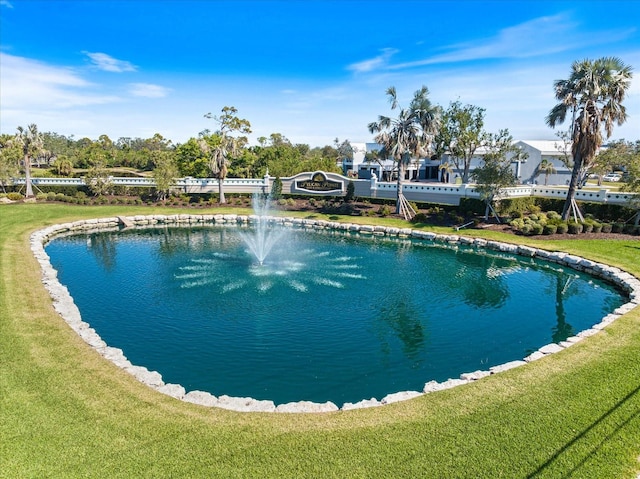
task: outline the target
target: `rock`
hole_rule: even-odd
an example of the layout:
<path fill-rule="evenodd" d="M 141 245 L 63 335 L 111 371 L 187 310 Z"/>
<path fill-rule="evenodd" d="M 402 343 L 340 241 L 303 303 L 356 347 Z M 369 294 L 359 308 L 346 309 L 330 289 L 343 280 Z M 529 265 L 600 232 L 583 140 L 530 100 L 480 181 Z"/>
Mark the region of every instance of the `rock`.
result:
<path fill-rule="evenodd" d="M 195 390 L 196 391 L 191 391 L 184 395 L 183 400 L 195 404 L 212 407 L 216 405 L 218 401 L 216 397 L 207 392 Z"/>
<path fill-rule="evenodd" d="M 551 354 L 556 353 L 560 351 L 564 348 L 557 344 L 553 343 L 544 346 L 539 349 L 538 351 L 546 355 L 547 354 Z"/>
<path fill-rule="evenodd" d="M 377 407 L 383 405 L 376 398 L 372 398 L 367 400 L 362 400 L 356 403 L 345 403 L 341 409 L 344 411 L 358 409 L 373 407 Z"/>
<path fill-rule="evenodd" d="M 467 381 L 473 381 L 478 380 L 487 376 L 491 375 L 491 371 L 487 371 L 477 370 L 478 371 L 467 373 L 463 373 L 460 377 L 460 379 Z"/>
<path fill-rule="evenodd" d="M 276 408 L 273 401 L 263 400 L 258 400 L 248 397 L 232 397 L 223 395 L 218 397 L 218 401 L 215 407 L 242 412 L 275 412 Z"/>
<path fill-rule="evenodd" d="M 180 385 L 176 384 L 165 384 L 157 388 L 158 391 L 162 393 L 173 397 L 177 399 L 183 399 L 185 395 L 185 388 Z"/>
<path fill-rule="evenodd" d="M 310 413 L 331 412 L 340 410 L 333 402 L 320 403 L 316 403 L 308 401 L 301 401 L 299 402 L 294 402 L 278 405 L 276 408 L 276 412 L 283 413 Z"/>
<path fill-rule="evenodd" d="M 541 351 L 536 351 L 523 359 L 526 362 L 530 362 L 535 361 L 544 357 L 545 355 L 546 354 L 539 352 Z"/>
<path fill-rule="evenodd" d="M 490 372 L 493 374 L 503 372 L 523 365 L 527 363 L 526 362 L 521 360 L 517 360 L 509 362 L 499 365 L 490 368 Z"/>
<path fill-rule="evenodd" d="M 154 371 L 150 371 L 146 368 L 141 366 L 132 366 L 124 369 L 131 374 L 137 379 L 144 384 L 151 386 L 163 386 L 162 376 L 158 372 Z"/>
<path fill-rule="evenodd" d="M 389 404 L 402 401 L 408 400 L 423 395 L 423 392 L 413 391 L 403 391 L 386 395 L 381 401 L 382 404 Z"/>
<path fill-rule="evenodd" d="M 460 379 L 449 379 L 439 384 L 437 381 L 431 381 L 425 384 L 423 391 L 426 393 L 435 392 L 453 388 L 460 385 L 467 384 L 470 380 Z"/>

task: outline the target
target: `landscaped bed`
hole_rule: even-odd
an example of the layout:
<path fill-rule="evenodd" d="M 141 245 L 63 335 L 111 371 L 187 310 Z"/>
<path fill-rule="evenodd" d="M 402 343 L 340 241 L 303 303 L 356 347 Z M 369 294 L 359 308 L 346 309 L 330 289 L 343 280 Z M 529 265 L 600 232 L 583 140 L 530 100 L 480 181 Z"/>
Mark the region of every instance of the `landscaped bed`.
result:
<path fill-rule="evenodd" d="M 74 206 L 59 204 L 0 204 L 0 305 L 0 469 L 2 477 L 503 477 L 634 477 L 640 469 L 640 308 L 636 308 L 603 331 L 559 353 L 506 372 L 450 390 L 378 408 L 323 414 L 245 414 L 187 404 L 148 388 L 98 355 L 77 336 L 56 313 L 40 279 L 40 269 L 28 246 L 30 233 L 45 226 L 84 218 L 144 214 L 174 214 L 180 210 L 135 206 Z M 640 277 L 640 242 L 635 236 L 613 240 L 586 239 L 585 234 L 569 240 L 519 236 L 483 229 L 459 233 L 572 253 L 616 266 Z M 399 226 L 407 223 L 393 218 L 348 217 L 348 221 Z M 451 232 L 451 228 L 430 228 L 438 232 Z"/>

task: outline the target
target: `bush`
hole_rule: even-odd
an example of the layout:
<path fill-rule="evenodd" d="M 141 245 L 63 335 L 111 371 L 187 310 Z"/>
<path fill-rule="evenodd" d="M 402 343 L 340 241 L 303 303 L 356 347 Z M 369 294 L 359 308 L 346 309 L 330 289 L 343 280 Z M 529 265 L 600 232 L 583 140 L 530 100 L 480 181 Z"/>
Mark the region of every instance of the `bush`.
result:
<path fill-rule="evenodd" d="M 355 189 L 355 185 L 353 181 L 349 181 L 348 185 L 347 186 L 346 193 L 344 198 L 345 202 L 349 202 L 353 201 L 354 197 Z"/>
<path fill-rule="evenodd" d="M 7 194 L 7 198 L 10 200 L 15 201 L 20 201 L 24 199 L 24 197 L 21 193 L 15 192 L 11 192 Z"/>
<path fill-rule="evenodd" d="M 387 216 L 391 214 L 391 207 L 388 205 L 382 205 L 379 209 L 378 213 L 382 216 L 384 217 Z"/>
<path fill-rule="evenodd" d="M 427 223 L 428 219 L 428 217 L 425 213 L 421 212 L 419 213 L 417 213 L 411 220 L 412 223 Z"/>
<path fill-rule="evenodd" d="M 548 224 L 544 226 L 543 230 L 543 234 L 546 235 L 551 235 L 556 234 L 558 227 L 558 225 L 554 224 Z"/>
<path fill-rule="evenodd" d="M 571 222 L 569 223 L 568 224 L 568 233 L 571 234 L 577 234 L 582 233 L 583 229 L 584 228 L 582 223 Z"/>
<path fill-rule="evenodd" d="M 588 220 L 583 223 L 583 230 L 582 232 L 586 233 L 590 233 L 592 232 L 594 228 L 594 224 L 592 220 Z"/>
<path fill-rule="evenodd" d="M 568 224 L 564 222 L 563 222 L 557 225 L 557 233 L 560 234 L 566 234 L 568 231 Z"/>
<path fill-rule="evenodd" d="M 598 222 L 594 222 L 593 225 L 593 233 L 601 233 L 601 232 L 603 228 L 603 224 Z"/>
<path fill-rule="evenodd" d="M 611 233 L 613 225 L 610 223 L 605 223 L 603 224 L 602 225 L 602 232 L 605 233 Z"/>
<path fill-rule="evenodd" d="M 555 220 L 553 221 L 560 220 L 561 222 L 561 216 L 558 212 L 554 211 L 550 211 L 546 213 L 548 220 Z"/>
<path fill-rule="evenodd" d="M 531 225 L 531 234 L 534 235 L 539 235 L 543 233 L 544 227 L 542 224 L 538 223 L 535 223 Z"/>
<path fill-rule="evenodd" d="M 282 181 L 280 177 L 276 177 L 273 181 L 270 194 L 273 199 L 275 200 L 279 200 L 282 196 L 282 191 L 283 185 Z"/>
<path fill-rule="evenodd" d="M 615 233 L 622 233 L 624 229 L 625 225 L 624 223 L 617 222 L 612 225 L 612 232 Z"/>

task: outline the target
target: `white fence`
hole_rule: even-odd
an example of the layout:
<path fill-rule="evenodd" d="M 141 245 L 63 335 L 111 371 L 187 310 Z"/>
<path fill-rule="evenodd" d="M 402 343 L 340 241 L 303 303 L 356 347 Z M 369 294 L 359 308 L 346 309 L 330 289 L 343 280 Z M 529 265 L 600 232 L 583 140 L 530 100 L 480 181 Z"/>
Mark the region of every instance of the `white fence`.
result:
<path fill-rule="evenodd" d="M 458 205 L 463 198 L 480 198 L 475 184 L 454 184 L 419 182 L 403 183 L 403 193 L 408 200 L 419 202 L 452 205 Z M 393 182 L 379 182 L 375 180 L 354 179 L 331 173 L 331 179 L 341 185 L 341 190 L 334 189 L 329 192 L 316 191 L 312 194 L 329 196 L 344 195 L 349 182 L 353 182 L 355 189 L 355 196 L 362 197 L 395 199 L 397 184 Z M 623 205 L 631 205 L 634 199 L 640 199 L 639 194 L 614 191 L 602 188 L 598 190 L 582 189 L 577 191 L 575 197 L 577 201 Z M 568 187 L 559 186 L 521 185 L 503 190 L 503 197 L 511 198 L 526 197 L 538 197 L 558 199 L 566 198 Z M 228 178 L 223 181 L 223 188 L 226 193 L 251 194 L 257 192 L 265 193 L 270 191 L 274 178 L 266 176 L 261 179 L 250 179 Z M 176 180 L 174 188 L 185 193 L 216 193 L 218 189 L 218 178 L 192 178 L 188 177 Z M 86 178 L 32 178 L 33 186 L 87 186 Z M 151 188 L 156 186 L 153 178 L 125 177 L 109 177 L 111 184 L 121 186 Z M 312 178 L 316 173 L 304 173 L 288 178 L 282 178 L 283 194 L 299 193 L 295 186 L 299 182 Z M 25 178 L 13 179 L 14 185 L 25 185 Z"/>

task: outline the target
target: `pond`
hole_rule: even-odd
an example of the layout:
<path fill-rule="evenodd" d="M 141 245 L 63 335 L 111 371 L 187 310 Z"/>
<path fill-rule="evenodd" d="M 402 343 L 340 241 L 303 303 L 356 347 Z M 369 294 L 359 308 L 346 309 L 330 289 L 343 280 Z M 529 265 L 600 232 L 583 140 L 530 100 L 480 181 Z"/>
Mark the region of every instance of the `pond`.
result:
<path fill-rule="evenodd" d="M 213 394 L 273 400 L 277 404 L 303 400 L 341 404 L 407 390 L 421 391 L 426 382 L 444 380 L 525 357 L 547 343 L 558 342 L 588 328 L 626 301 L 619 292 L 607 282 L 553 263 L 480 249 L 417 240 L 358 235 L 330 230 L 310 231 L 300 228 L 284 228 L 265 263 L 257 263 L 243 239 L 250 227 L 206 226 L 185 228 L 155 228 L 114 232 L 100 232 L 56 238 L 45 247 L 62 284 L 67 286 L 83 317 L 110 346 L 121 348 L 131 362 L 159 372 L 165 382 L 181 384 L 188 390 L 203 390 Z"/>

